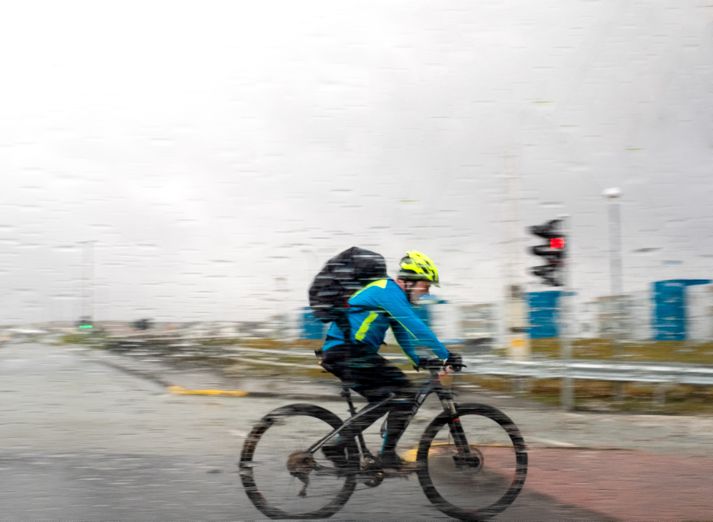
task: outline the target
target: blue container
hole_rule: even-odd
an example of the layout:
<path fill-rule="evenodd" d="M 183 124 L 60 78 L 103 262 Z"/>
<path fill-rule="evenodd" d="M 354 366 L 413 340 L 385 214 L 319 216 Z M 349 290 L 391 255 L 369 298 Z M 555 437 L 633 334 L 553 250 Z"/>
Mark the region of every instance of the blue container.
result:
<path fill-rule="evenodd" d="M 311 307 L 304 307 L 301 319 L 301 339 L 318 340 L 324 339 L 326 333 L 326 329 L 328 325 L 315 318 L 311 311 Z"/>
<path fill-rule="evenodd" d="M 686 308 L 686 288 L 693 285 L 710 284 L 712 280 L 704 279 L 676 279 L 660 281 L 652 283 L 652 297 L 654 301 L 653 314 L 653 319 L 654 340 L 661 341 L 682 341 L 687 339 Z"/>
<path fill-rule="evenodd" d="M 540 292 L 528 292 L 527 296 L 529 327 L 528 332 L 531 339 L 551 338 L 559 336 L 559 301 L 563 291 L 544 291 Z"/>

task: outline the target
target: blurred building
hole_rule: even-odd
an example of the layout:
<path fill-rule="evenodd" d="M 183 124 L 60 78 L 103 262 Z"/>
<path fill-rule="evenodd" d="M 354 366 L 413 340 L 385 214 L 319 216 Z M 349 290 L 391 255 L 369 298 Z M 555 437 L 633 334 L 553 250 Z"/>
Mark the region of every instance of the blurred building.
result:
<path fill-rule="evenodd" d="M 713 341 L 713 284 L 690 286 L 686 290 L 686 315 L 688 339 L 695 341 Z"/>
<path fill-rule="evenodd" d="M 494 303 L 485 303 L 481 304 L 474 304 L 460 305 L 459 310 L 460 322 L 459 327 L 460 333 L 460 337 L 465 344 L 486 344 L 491 345 L 494 341 L 497 335 L 498 329 L 498 320 L 497 305 Z"/>
<path fill-rule="evenodd" d="M 615 296 L 604 296 L 596 299 L 596 317 L 597 328 L 595 337 L 623 340 L 650 340 L 652 336 L 651 324 L 652 298 L 649 292 L 639 292 Z"/>
<path fill-rule="evenodd" d="M 574 313 L 574 317 L 576 318 L 573 328 L 574 336 L 580 338 L 599 338 L 598 305 L 596 300 L 582 303 L 578 306 Z"/>

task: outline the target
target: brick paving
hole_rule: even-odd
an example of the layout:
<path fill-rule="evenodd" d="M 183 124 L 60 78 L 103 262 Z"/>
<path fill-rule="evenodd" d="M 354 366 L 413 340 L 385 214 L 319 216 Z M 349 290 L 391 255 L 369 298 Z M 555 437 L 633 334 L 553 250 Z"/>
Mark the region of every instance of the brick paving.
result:
<path fill-rule="evenodd" d="M 526 489 L 549 496 L 560 502 L 600 513 L 606 517 L 623 520 L 713 520 L 713 457 L 665 455 L 638 450 L 607 450 L 540 448 L 534 448 L 529 451 L 529 468 Z"/>

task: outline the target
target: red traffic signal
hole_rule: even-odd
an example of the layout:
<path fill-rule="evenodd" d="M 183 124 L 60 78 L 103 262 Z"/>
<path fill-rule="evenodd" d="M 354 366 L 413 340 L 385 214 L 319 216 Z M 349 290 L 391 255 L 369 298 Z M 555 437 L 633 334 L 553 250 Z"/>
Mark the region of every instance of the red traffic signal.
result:
<path fill-rule="evenodd" d="M 557 237 L 553 238 L 550 238 L 549 244 L 550 248 L 555 249 L 559 249 L 561 250 L 565 248 L 566 242 L 564 237 Z"/>
<path fill-rule="evenodd" d="M 532 234 L 546 240 L 545 242 L 528 248 L 532 254 L 542 257 L 546 264 L 530 268 L 530 273 L 540 278 L 543 284 L 553 286 L 562 286 L 562 274 L 561 272 L 567 252 L 566 251 L 567 242 L 561 227 L 562 221 L 559 219 L 553 219 L 541 225 L 528 227 L 528 231 Z"/>

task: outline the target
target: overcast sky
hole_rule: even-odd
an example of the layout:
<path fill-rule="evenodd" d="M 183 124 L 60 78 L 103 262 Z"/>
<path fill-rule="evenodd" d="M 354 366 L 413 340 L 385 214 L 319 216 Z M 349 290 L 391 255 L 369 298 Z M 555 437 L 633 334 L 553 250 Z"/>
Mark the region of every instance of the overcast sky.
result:
<path fill-rule="evenodd" d="M 621 187 L 625 291 L 644 291 L 650 281 L 673 277 L 713 278 L 713 4 L 705 1 L 364 1 L 142 2 L 7 2 L 0 7 L 0 291 L 1 323 L 76 318 L 80 313 L 83 241 L 94 241 L 94 312 L 98 319 L 258 319 L 306 304 L 306 287 L 325 259 L 354 244 L 375 249 L 387 256 L 392 270 L 405 249 L 423 249 L 440 264 L 443 283 L 438 295 L 457 302 L 486 302 L 501 299 L 507 258 L 530 290 L 542 289 L 525 271 L 536 260 L 525 253 L 525 228 L 565 213 L 572 215 L 573 285 L 584 299 L 609 292 L 607 203 L 601 191 Z M 515 229 L 517 255 L 508 254 L 507 237 Z"/>

